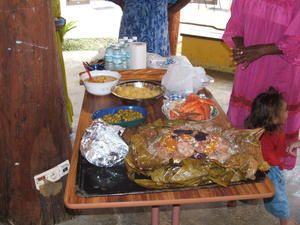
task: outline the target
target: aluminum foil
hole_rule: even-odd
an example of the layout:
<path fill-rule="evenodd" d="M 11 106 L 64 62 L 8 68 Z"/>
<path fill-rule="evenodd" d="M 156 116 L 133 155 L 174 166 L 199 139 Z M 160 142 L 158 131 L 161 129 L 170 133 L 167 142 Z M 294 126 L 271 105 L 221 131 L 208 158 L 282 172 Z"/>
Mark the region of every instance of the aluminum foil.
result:
<path fill-rule="evenodd" d="M 128 147 L 121 137 L 125 129 L 123 127 L 116 125 L 110 125 L 99 119 L 96 120 L 94 120 L 90 127 L 87 128 L 81 140 L 80 150 L 83 157 L 91 163 L 97 166 L 102 167 L 110 167 L 121 164 L 123 160 L 126 156 L 128 152 Z"/>

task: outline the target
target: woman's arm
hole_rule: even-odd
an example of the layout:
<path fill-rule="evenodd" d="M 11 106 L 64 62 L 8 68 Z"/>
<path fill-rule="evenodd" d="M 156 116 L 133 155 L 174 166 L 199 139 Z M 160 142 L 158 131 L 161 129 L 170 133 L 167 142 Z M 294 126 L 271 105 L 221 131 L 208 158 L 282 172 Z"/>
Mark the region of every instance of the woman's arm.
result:
<path fill-rule="evenodd" d="M 287 27 L 283 32 L 280 39 L 275 43 L 264 44 L 260 45 L 256 45 L 244 47 L 239 47 L 233 37 L 234 37 L 240 40 L 244 34 L 243 29 L 236 31 L 236 27 L 241 23 L 240 20 L 243 16 L 234 17 L 234 21 L 231 21 L 230 28 L 231 28 L 225 37 L 227 41 L 231 41 L 232 43 L 231 47 L 233 47 L 233 58 L 236 64 L 243 64 L 244 67 L 246 67 L 251 63 L 261 57 L 268 55 L 279 55 L 289 63 L 295 65 L 300 66 L 300 29 L 299 31 L 300 23 L 300 4 L 298 0 L 293 7 L 293 18 L 290 22 Z M 232 8 L 236 9 L 232 15 L 237 14 L 239 8 L 237 4 L 237 6 Z M 235 2 L 238 3 L 243 1 L 234 0 L 233 3 Z"/>
<path fill-rule="evenodd" d="M 179 11 L 191 1 L 189 0 L 177 0 L 176 3 L 175 3 L 168 8 L 168 12 L 169 16 L 173 14 L 174 14 Z"/>
<path fill-rule="evenodd" d="M 227 23 L 226 28 L 225 30 L 222 38 L 227 45 L 231 48 L 235 48 L 244 46 L 244 42 L 243 38 L 245 34 L 244 33 L 244 17 L 245 19 L 244 10 L 244 2 L 246 1 L 240 0 L 232 0 L 231 9 L 231 16 Z"/>
<path fill-rule="evenodd" d="M 108 0 L 120 6 L 121 8 L 122 10 L 123 8 L 124 2 L 122 1 L 124 0 Z"/>
<path fill-rule="evenodd" d="M 232 40 L 235 46 L 235 48 L 243 48 L 244 46 L 244 38 L 241 36 L 235 36 L 237 37 L 233 37 Z"/>
<path fill-rule="evenodd" d="M 232 50 L 233 54 L 233 59 L 236 63 L 237 64 L 243 64 L 243 68 L 247 68 L 249 64 L 258 59 L 262 57 L 267 55 L 271 55 L 282 54 L 283 52 L 278 48 L 276 44 L 272 43 L 273 44 L 268 44 L 256 45 L 245 47 L 239 47 L 235 48 Z M 239 41 L 237 44 L 241 44 Z M 233 38 L 234 44 L 235 42 Z M 241 39 L 238 40 L 241 41 Z"/>

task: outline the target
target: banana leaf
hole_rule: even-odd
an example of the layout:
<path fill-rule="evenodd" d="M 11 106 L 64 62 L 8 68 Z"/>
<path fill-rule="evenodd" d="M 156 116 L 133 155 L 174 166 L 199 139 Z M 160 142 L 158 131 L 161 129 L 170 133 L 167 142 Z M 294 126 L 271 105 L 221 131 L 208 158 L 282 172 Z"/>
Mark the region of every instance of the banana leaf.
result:
<path fill-rule="evenodd" d="M 269 165 L 263 160 L 259 138 L 264 131 L 263 129 L 243 130 L 221 127 L 211 121 L 207 122 L 183 121 L 163 121 L 159 120 L 151 124 L 147 124 L 138 128 L 134 134 L 130 136 L 128 141 L 130 149 L 125 161 L 126 166 L 129 179 L 141 186 L 148 188 L 162 189 L 163 188 L 169 188 L 192 187 L 214 183 L 223 186 L 227 186 L 232 183 L 249 179 L 253 180 L 257 171 L 265 171 L 269 169 Z M 167 154 L 165 158 L 156 152 L 155 143 L 161 144 L 167 135 L 171 136 L 171 141 L 174 133 L 178 134 L 178 128 L 187 137 L 186 133 L 192 135 L 199 132 L 218 137 L 222 141 L 228 146 L 228 151 L 224 150 L 218 152 L 218 145 L 212 145 L 207 141 L 206 146 L 217 146 L 214 153 L 203 158 L 198 159 L 193 157 L 182 158 L 179 160 Z M 178 149 L 172 147 L 171 151 L 177 151 Z M 222 157 L 218 157 L 219 152 L 223 153 Z"/>

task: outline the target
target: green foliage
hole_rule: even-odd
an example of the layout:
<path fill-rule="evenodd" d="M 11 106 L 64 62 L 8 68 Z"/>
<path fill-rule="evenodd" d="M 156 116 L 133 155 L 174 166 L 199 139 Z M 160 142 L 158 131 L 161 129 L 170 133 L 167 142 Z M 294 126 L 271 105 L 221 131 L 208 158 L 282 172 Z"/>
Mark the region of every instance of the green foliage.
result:
<path fill-rule="evenodd" d="M 71 22 L 67 22 L 63 28 L 62 31 L 62 36 L 64 37 L 65 34 L 71 30 L 77 27 L 76 23 L 78 22 L 76 21 L 69 21 Z"/>
<path fill-rule="evenodd" d="M 83 38 L 81 39 L 65 39 L 63 45 L 63 51 L 71 51 L 90 50 L 98 50 L 101 48 L 106 48 L 109 43 L 117 41 L 115 39 L 109 38 Z"/>

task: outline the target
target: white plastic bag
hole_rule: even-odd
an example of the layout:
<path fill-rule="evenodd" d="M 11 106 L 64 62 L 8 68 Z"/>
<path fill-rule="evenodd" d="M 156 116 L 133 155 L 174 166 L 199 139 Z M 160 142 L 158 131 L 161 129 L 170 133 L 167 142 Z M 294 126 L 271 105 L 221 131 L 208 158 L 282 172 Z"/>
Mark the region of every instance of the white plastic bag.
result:
<path fill-rule="evenodd" d="M 174 64 L 191 65 L 191 64 L 187 58 L 188 57 L 182 56 L 177 56 L 163 57 L 158 54 L 154 53 L 147 53 L 147 68 L 162 69 L 167 69 L 170 65 Z"/>
<path fill-rule="evenodd" d="M 184 62 L 180 63 L 178 63 L 170 65 L 169 66 L 167 72 L 163 77 L 162 80 L 162 84 L 166 87 L 167 91 L 167 95 L 170 94 L 187 94 L 191 93 L 196 92 L 203 87 L 208 85 L 210 82 L 214 82 L 212 78 L 206 75 L 204 68 L 200 67 L 194 67 L 191 65 Z"/>
<path fill-rule="evenodd" d="M 147 68 L 151 68 L 156 69 L 166 68 L 166 58 L 159 55 L 160 54 L 152 53 L 147 53 Z"/>

